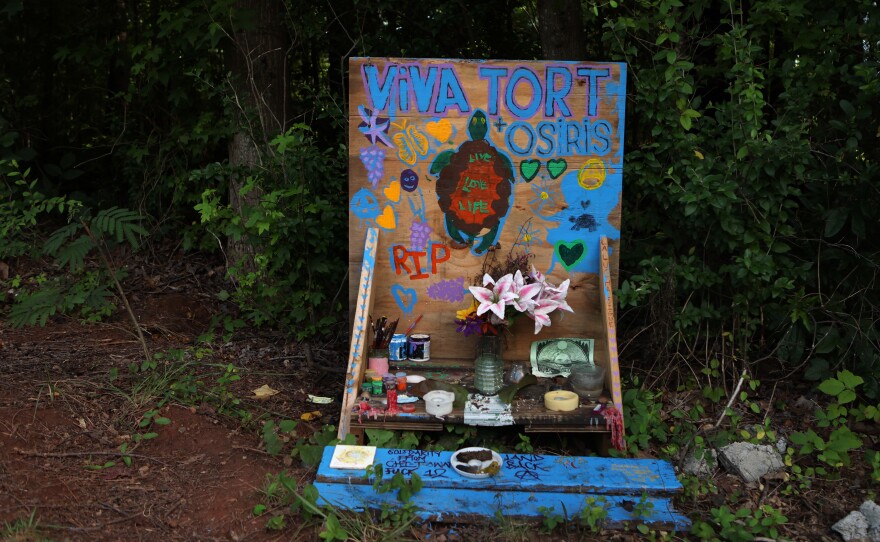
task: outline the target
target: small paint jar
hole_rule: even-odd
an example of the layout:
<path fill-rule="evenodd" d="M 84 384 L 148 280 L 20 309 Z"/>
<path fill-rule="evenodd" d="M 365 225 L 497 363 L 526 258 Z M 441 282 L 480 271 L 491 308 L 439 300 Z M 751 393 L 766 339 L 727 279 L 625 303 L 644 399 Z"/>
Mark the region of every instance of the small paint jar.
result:
<path fill-rule="evenodd" d="M 366 379 L 365 380 L 361 385 L 360 388 L 362 393 L 371 393 L 372 391 L 372 384 L 370 380 Z"/>
<path fill-rule="evenodd" d="M 407 348 L 407 334 L 394 334 L 389 344 L 389 361 L 405 361 L 408 355 Z"/>
<path fill-rule="evenodd" d="M 407 388 L 407 376 L 405 372 L 399 372 L 395 374 L 396 378 L 396 387 L 397 391 L 402 392 L 406 392 Z"/>
<path fill-rule="evenodd" d="M 385 393 L 387 394 L 389 390 L 395 390 L 396 392 L 397 386 L 397 378 L 393 375 L 387 374 L 383 376 L 383 382 Z"/>
<path fill-rule="evenodd" d="M 430 360 L 430 335 L 426 334 L 415 334 L 410 337 L 408 345 L 408 358 L 412 361 L 426 361 Z"/>
<path fill-rule="evenodd" d="M 377 377 L 373 377 L 371 382 L 372 388 L 372 395 L 381 395 L 383 390 L 383 386 L 381 378 Z"/>

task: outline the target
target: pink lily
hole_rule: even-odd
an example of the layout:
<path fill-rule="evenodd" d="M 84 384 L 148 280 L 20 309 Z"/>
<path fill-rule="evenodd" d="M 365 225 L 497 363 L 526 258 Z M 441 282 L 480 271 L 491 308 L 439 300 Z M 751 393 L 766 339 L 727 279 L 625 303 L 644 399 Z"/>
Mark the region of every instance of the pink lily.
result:
<path fill-rule="evenodd" d="M 567 304 L 566 299 L 570 283 L 570 279 L 566 279 L 559 287 L 555 287 L 549 284 L 547 284 L 545 289 L 546 297 L 557 302 L 559 310 L 564 310 L 568 312 L 574 312 L 572 308 Z"/>
<path fill-rule="evenodd" d="M 534 298 L 541 292 L 542 286 L 540 283 L 536 283 L 526 284 L 521 271 L 517 270 L 513 278 L 515 293 L 519 296 L 512 304 L 518 312 L 529 312 L 534 305 Z"/>
<path fill-rule="evenodd" d="M 535 334 L 538 334 L 543 327 L 549 327 L 551 324 L 549 313 L 556 309 L 558 306 L 557 302 L 551 299 L 544 298 L 536 301 L 531 311 L 527 313 L 535 322 Z"/>
<path fill-rule="evenodd" d="M 504 276 L 496 282 L 486 273 L 483 280 L 484 286 L 493 285 L 492 289 L 484 287 L 472 286 L 468 288 L 474 297 L 480 304 L 477 310 L 476 314 L 480 316 L 490 311 L 500 319 L 504 319 L 505 305 L 511 305 L 519 296 L 514 290 L 515 286 L 513 277 L 510 273 Z"/>
<path fill-rule="evenodd" d="M 532 264 L 532 271 L 530 274 L 533 280 L 537 283 L 544 284 L 546 280 L 544 274 L 539 271 L 535 268 L 534 264 Z"/>

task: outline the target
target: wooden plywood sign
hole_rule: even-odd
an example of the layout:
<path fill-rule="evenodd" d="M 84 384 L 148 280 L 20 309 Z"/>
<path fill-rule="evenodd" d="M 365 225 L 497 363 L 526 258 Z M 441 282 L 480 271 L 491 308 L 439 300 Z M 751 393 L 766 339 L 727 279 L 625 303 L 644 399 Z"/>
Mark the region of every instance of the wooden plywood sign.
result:
<path fill-rule="evenodd" d="M 472 358 L 473 339 L 463 340 L 454 323 L 456 311 L 467 307 L 472 299 L 466 287 L 477 283 L 486 258 L 503 258 L 509 253 L 531 253 L 533 265 L 554 283 L 572 279 L 568 302 L 576 312 L 559 317 L 536 338 L 559 336 L 601 337 L 604 331 L 600 284 L 600 236 L 609 238 L 613 281 L 616 277 L 620 223 L 625 105 L 625 65 L 619 63 L 488 61 L 429 59 L 355 58 L 350 60 L 349 142 L 350 267 L 355 278 L 361 266 L 366 228 L 377 227 L 380 235 L 374 270 L 374 316 L 401 317 L 400 330 L 423 314 L 418 330 L 432 335 L 432 357 Z M 532 321 L 523 316 L 514 324 L 506 359 L 528 359 L 530 342 L 535 339 Z M 357 282 L 353 279 L 349 297 L 353 308 Z"/>

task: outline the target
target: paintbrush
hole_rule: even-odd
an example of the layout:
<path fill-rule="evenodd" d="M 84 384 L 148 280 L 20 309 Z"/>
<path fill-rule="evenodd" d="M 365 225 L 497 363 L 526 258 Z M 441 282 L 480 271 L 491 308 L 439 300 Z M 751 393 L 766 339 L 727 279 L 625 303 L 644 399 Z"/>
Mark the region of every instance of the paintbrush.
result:
<path fill-rule="evenodd" d="M 385 336 L 382 348 L 386 348 L 390 345 L 390 341 L 393 337 L 394 333 L 395 332 L 399 322 L 399 318 L 391 323 L 389 327 Z"/>
<path fill-rule="evenodd" d="M 421 313 L 409 327 L 406 331 L 404 335 L 409 336 L 412 331 L 413 331 L 415 327 L 419 322 L 422 318 L 422 314 Z"/>

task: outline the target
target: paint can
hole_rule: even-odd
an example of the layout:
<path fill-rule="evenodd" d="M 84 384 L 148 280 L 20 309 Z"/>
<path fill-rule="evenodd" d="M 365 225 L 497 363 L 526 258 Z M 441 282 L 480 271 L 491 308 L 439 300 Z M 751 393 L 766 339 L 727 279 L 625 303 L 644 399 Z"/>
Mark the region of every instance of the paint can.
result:
<path fill-rule="evenodd" d="M 405 361 L 408 355 L 407 346 L 407 334 L 394 334 L 389 344 L 389 361 Z"/>
<path fill-rule="evenodd" d="M 408 345 L 408 358 L 412 361 L 426 361 L 430 360 L 430 335 L 426 334 L 415 334 L 410 337 Z"/>

